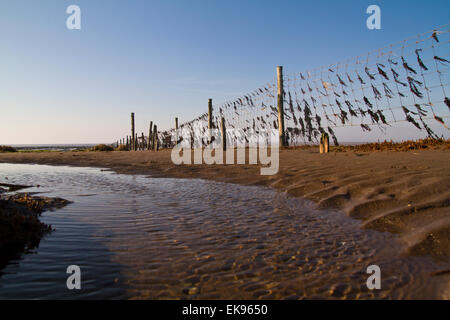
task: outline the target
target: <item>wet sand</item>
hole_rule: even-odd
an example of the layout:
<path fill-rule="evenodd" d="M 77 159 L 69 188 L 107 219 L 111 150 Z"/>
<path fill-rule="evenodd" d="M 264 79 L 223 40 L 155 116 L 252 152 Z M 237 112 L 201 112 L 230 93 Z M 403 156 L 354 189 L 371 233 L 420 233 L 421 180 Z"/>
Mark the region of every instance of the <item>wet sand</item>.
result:
<path fill-rule="evenodd" d="M 445 259 L 450 256 L 450 149 L 428 150 L 416 150 L 405 152 L 385 151 L 375 152 L 350 151 L 325 154 L 319 154 L 317 148 L 309 149 L 288 149 L 280 150 L 280 168 L 278 174 L 271 176 L 261 176 L 259 165 L 174 165 L 171 160 L 171 150 L 126 152 L 64 152 L 10 153 L 0 154 L 0 163 L 28 163 L 107 168 L 119 173 L 150 175 L 154 177 L 197 178 L 249 185 L 264 185 L 284 191 L 291 195 L 304 197 L 315 201 L 320 208 L 341 210 L 352 217 L 363 220 L 363 227 L 399 234 L 404 246 L 402 254 L 429 255 Z"/>

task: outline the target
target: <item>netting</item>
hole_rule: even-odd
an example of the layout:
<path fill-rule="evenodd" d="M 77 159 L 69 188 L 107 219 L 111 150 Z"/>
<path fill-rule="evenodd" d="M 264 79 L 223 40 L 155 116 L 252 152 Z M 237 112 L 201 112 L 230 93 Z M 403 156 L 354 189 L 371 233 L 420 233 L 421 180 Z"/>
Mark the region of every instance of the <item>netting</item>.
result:
<path fill-rule="evenodd" d="M 427 32 L 391 45 L 345 61 L 307 71 L 283 76 L 284 90 L 283 96 L 284 110 L 285 134 L 287 142 L 291 145 L 317 142 L 322 133 L 329 133 L 336 146 L 338 142 L 335 130 L 341 127 L 352 127 L 362 133 L 369 132 L 376 128 L 385 134 L 387 128 L 402 122 L 408 123 L 433 138 L 439 138 L 430 124 L 434 122 L 448 130 L 446 122 L 450 115 L 450 101 L 447 94 L 449 83 L 449 29 L 443 28 Z M 278 129 L 277 90 L 277 80 L 260 87 L 260 88 L 214 107 L 212 115 L 213 128 L 220 129 L 220 119 L 224 118 L 227 129 L 240 129 L 241 132 L 251 131 L 257 134 L 261 131 L 271 129 Z M 208 127 L 208 112 L 194 119 L 181 125 L 180 129 L 184 136 L 204 135 Z M 236 138 L 236 130 L 231 130 L 227 133 L 230 139 Z M 174 133 L 173 129 L 163 133 L 162 137 Z"/>

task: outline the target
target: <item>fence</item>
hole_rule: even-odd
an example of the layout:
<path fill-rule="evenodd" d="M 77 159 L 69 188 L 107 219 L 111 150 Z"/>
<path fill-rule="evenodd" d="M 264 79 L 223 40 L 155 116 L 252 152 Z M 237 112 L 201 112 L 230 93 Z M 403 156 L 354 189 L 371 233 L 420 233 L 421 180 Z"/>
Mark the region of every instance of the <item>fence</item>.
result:
<path fill-rule="evenodd" d="M 449 130 L 446 121 L 450 116 L 450 100 L 446 92 L 449 85 L 449 30 L 446 25 L 437 30 L 433 30 L 345 61 L 299 73 L 284 75 L 282 67 L 277 67 L 277 79 L 248 93 L 214 107 L 210 98 L 208 102 L 208 111 L 194 119 L 178 126 L 178 118 L 174 129 L 155 133 L 160 146 L 170 146 L 175 142 L 166 140 L 179 129 L 193 140 L 194 136 L 204 134 L 207 129 L 239 129 L 244 135 L 236 134 L 237 130 L 226 130 L 227 139 L 246 139 L 245 132 L 250 131 L 257 133 L 269 129 L 279 129 L 280 143 L 284 145 L 294 145 L 318 142 L 322 134 L 329 134 L 336 145 L 339 145 L 335 130 L 342 127 L 352 127 L 362 133 L 378 128 L 382 132 L 398 123 L 405 122 L 426 133 L 428 137 L 439 138 L 432 128 L 435 123 Z M 207 140 L 202 140 L 202 144 L 208 144 Z"/>

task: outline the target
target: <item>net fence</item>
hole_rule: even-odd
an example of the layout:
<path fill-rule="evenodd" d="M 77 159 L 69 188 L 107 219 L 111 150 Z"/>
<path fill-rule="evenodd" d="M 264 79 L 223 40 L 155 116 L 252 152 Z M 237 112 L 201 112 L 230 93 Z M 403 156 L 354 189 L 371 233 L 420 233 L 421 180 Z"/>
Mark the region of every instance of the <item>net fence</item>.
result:
<path fill-rule="evenodd" d="M 323 133 L 329 134 L 337 146 L 339 142 L 336 132 L 339 128 L 348 127 L 355 134 L 364 134 L 376 129 L 383 132 L 399 123 L 405 123 L 433 138 L 441 138 L 433 129 L 437 125 L 449 131 L 447 123 L 450 116 L 450 100 L 448 96 L 450 57 L 449 30 L 447 25 L 438 29 L 423 33 L 396 43 L 353 58 L 330 65 L 283 76 L 283 102 L 285 129 L 284 133 L 289 146 L 317 142 Z M 228 139 L 242 139 L 238 132 L 250 131 L 257 134 L 265 130 L 279 128 L 277 102 L 278 88 L 277 79 L 274 80 L 252 91 L 213 107 L 212 114 L 212 128 L 220 129 L 221 119 L 224 118 Z M 193 137 L 205 134 L 208 128 L 208 111 L 194 119 L 180 125 L 181 135 Z M 160 139 L 173 134 L 176 128 L 160 133 Z"/>

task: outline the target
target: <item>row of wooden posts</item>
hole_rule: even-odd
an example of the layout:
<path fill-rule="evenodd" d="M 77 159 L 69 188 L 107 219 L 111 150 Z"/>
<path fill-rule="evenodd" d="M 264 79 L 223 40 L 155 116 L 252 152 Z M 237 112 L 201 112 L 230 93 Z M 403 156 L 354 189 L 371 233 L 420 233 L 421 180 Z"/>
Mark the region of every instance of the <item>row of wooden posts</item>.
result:
<path fill-rule="evenodd" d="M 131 113 L 131 136 L 127 136 L 117 141 L 117 146 L 122 145 L 128 150 L 153 150 L 157 151 L 160 147 L 158 136 L 157 125 L 150 121 L 149 132 L 148 138 L 145 139 L 143 131 L 140 138 L 135 131 L 135 122 L 134 113 Z M 277 95 L 278 125 L 280 146 L 287 147 L 288 143 L 285 133 L 284 114 L 284 95 L 283 72 L 283 67 L 278 65 L 277 70 L 277 87 L 278 85 Z M 320 142 L 320 153 L 328 153 L 329 149 L 329 139 L 328 134 L 323 133 Z M 212 99 L 208 99 L 208 129 L 213 129 L 213 122 L 212 111 L 213 113 Z M 226 150 L 226 129 L 225 120 L 222 116 L 221 121 L 221 133 L 223 150 Z M 178 130 L 178 119 L 176 116 L 175 121 L 175 125 L 176 133 Z M 178 136 L 176 136 L 176 140 L 178 143 Z"/>
<path fill-rule="evenodd" d="M 144 150 L 153 150 L 158 151 L 160 145 L 158 140 L 158 136 L 157 125 L 153 125 L 153 121 L 150 121 L 148 138 L 145 138 L 143 131 L 139 137 L 135 130 L 135 117 L 134 113 L 131 113 L 131 135 L 126 137 L 122 138 L 116 142 L 117 147 L 122 146 L 127 150 L 131 151 Z"/>

